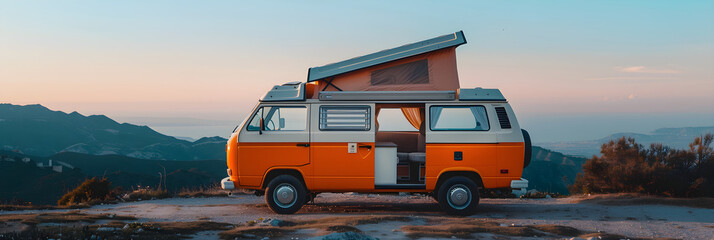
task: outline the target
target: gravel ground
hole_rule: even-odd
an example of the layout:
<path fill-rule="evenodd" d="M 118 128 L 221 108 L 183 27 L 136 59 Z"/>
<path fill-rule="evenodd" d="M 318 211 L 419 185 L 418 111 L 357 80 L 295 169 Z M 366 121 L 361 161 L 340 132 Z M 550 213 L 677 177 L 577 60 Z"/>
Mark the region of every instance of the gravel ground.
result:
<path fill-rule="evenodd" d="M 714 209 L 709 209 L 662 205 L 636 205 L 614 206 L 591 203 L 577 203 L 577 197 L 553 199 L 481 199 L 477 213 L 470 217 L 500 222 L 509 225 L 524 225 L 551 224 L 574 227 L 581 230 L 617 234 L 632 237 L 653 238 L 714 239 Z M 291 215 L 279 215 L 274 213 L 265 205 L 263 197 L 248 195 L 235 195 L 228 197 L 204 198 L 175 198 L 94 206 L 80 211 L 88 213 L 113 213 L 118 215 L 133 216 L 142 221 L 185 221 L 208 220 L 235 224 L 261 218 L 266 219 L 301 220 L 340 216 L 371 215 L 402 215 L 420 217 L 436 217 L 445 215 L 432 198 L 419 195 L 407 195 L 341 194 L 325 193 L 318 195 L 314 202 L 304 206 L 298 213 Z M 370 224 L 357 226 L 365 233 L 384 239 L 396 239 L 405 237 L 397 229 L 404 223 L 392 222 L 383 224 Z M 41 211 L 0 211 L 1 214 L 60 211 L 67 210 L 43 210 Z M 211 236 L 217 238 L 215 234 L 208 233 L 200 238 Z M 407 224 L 419 225 L 418 221 Z M 490 239 L 489 233 L 482 236 Z"/>

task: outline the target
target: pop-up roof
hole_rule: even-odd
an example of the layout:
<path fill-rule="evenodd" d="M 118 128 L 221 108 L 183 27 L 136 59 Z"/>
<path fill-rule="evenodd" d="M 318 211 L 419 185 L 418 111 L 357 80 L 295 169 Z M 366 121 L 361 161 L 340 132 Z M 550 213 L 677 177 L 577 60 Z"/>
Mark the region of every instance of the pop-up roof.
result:
<path fill-rule="evenodd" d="M 459 88 L 459 81 L 456 66 L 455 47 L 466 43 L 463 31 L 454 33 L 362 56 L 335 63 L 309 69 L 307 82 L 317 82 L 317 88 L 309 98 L 317 98 L 319 91 L 419 91 L 442 90 L 455 90 Z"/>

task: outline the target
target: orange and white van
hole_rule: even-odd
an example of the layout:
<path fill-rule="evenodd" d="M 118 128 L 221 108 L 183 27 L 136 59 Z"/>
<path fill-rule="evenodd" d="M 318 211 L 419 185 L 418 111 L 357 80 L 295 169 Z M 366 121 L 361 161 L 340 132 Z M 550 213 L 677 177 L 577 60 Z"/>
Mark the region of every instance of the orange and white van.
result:
<path fill-rule="evenodd" d="M 445 82 L 434 78 L 445 75 L 432 71 L 434 59 L 427 54 L 465 43 L 461 31 L 457 37 L 446 35 L 447 39 L 462 38 L 461 42 L 444 44 L 444 39 L 432 39 L 417 43 L 418 50 L 405 55 L 390 58 L 393 52 L 401 53 L 416 47 L 408 45 L 349 60 L 310 70 L 308 82 L 293 82 L 273 87 L 260 101 L 247 118 L 234 130 L 226 145 L 228 176 L 220 182 L 224 189 L 253 189 L 259 194 L 264 194 L 268 206 L 277 213 L 294 213 L 317 194 L 324 192 L 368 192 L 372 193 L 403 192 L 431 194 L 447 212 L 464 215 L 472 213 L 479 203 L 479 190 L 498 188 L 526 188 L 529 182 L 520 176 L 530 160 L 530 140 L 526 131 L 521 130 L 511 107 L 498 89 L 468 88 L 426 90 L 414 89 L 415 85 Z M 384 83 L 375 72 L 388 74 L 389 86 L 408 85 L 397 90 L 369 89 Z M 393 124 L 395 112 L 403 116 L 401 120 L 406 130 L 388 131 L 379 127 Z M 367 90 L 358 86 L 359 77 L 349 74 L 362 75 L 365 79 Z M 349 67 L 374 58 L 380 59 L 355 69 Z M 347 76 L 341 85 L 337 79 Z M 379 116 L 390 112 L 391 118 Z M 436 47 L 428 48 L 429 43 L 436 43 Z M 357 71 L 368 71 L 372 74 L 362 74 Z M 426 73 L 427 77 L 419 76 L 419 72 Z M 333 72 L 324 74 L 325 69 Z"/>

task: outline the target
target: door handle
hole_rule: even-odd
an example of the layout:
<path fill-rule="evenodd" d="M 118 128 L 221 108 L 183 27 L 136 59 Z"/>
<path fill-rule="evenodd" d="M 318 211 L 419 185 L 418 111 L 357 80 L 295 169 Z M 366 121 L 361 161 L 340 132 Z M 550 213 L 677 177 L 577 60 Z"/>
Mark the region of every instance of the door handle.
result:
<path fill-rule="evenodd" d="M 302 147 L 308 147 L 311 145 L 308 143 L 298 143 L 297 146 Z"/>
<path fill-rule="evenodd" d="M 359 148 L 365 148 L 370 149 L 373 147 L 370 145 L 360 145 Z"/>

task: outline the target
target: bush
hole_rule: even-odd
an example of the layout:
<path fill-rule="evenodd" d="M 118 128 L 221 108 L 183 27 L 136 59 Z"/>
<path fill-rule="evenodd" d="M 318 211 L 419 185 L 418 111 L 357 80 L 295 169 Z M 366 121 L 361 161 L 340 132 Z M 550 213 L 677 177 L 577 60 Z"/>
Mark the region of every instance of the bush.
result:
<path fill-rule="evenodd" d="M 91 178 L 86 180 L 79 186 L 73 190 L 67 193 L 59 199 L 57 203 L 61 206 L 66 205 L 74 205 L 83 203 L 87 203 L 91 201 L 104 201 L 109 198 L 109 194 L 111 190 L 111 183 L 105 178 L 99 179 L 95 178 Z"/>
<path fill-rule="evenodd" d="M 574 193 L 609 193 L 632 192 L 666 196 L 689 197 L 714 196 L 714 154 L 711 145 L 714 135 L 708 134 L 697 138 L 685 150 L 672 149 L 661 144 L 652 144 L 648 149 L 637 143 L 633 138 L 621 138 L 616 141 L 612 140 L 602 145 L 600 157 L 594 156 L 583 165 L 583 173 L 578 174 L 574 184 L 570 186 L 570 191 Z"/>
<path fill-rule="evenodd" d="M 123 195 L 122 199 L 128 201 L 136 201 L 156 199 L 168 198 L 172 196 L 165 190 L 161 190 L 149 188 L 139 188 L 141 189 L 134 190 Z"/>

